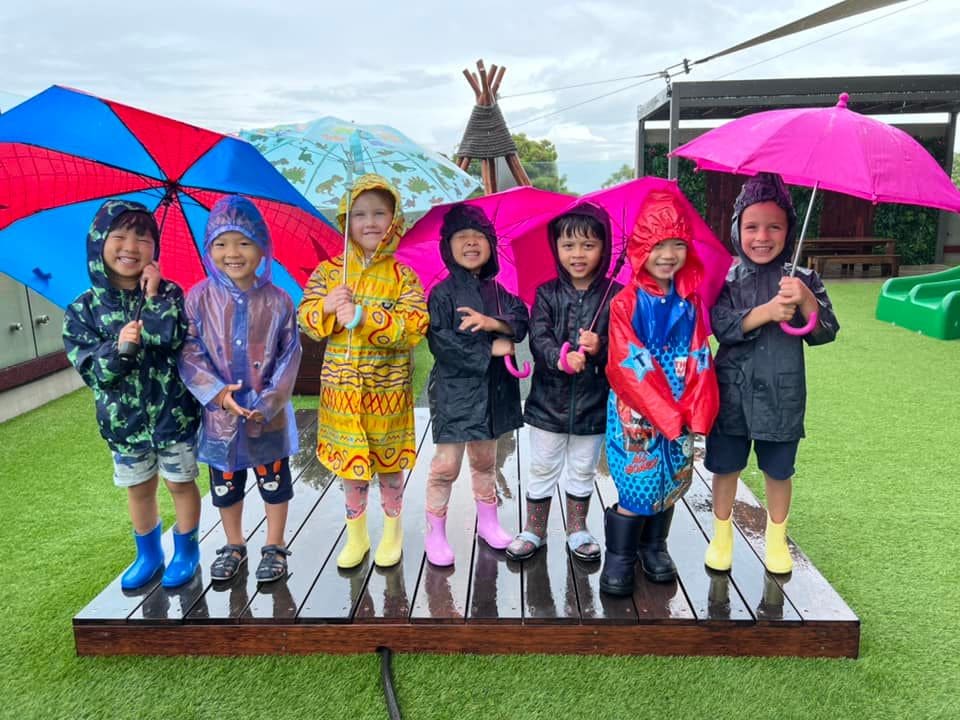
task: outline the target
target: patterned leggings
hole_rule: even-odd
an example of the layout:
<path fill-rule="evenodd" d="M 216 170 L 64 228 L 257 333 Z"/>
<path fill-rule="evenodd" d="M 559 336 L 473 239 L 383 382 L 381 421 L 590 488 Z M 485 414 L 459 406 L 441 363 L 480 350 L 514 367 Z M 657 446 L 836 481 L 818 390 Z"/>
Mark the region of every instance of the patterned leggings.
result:
<path fill-rule="evenodd" d="M 396 517 L 400 515 L 402 509 L 403 489 L 403 472 L 378 474 L 380 493 L 381 505 L 385 515 Z M 342 484 L 345 496 L 346 513 L 347 519 L 355 519 L 364 513 L 366 509 L 369 490 L 371 483 L 366 481 L 356 481 L 343 479 Z"/>

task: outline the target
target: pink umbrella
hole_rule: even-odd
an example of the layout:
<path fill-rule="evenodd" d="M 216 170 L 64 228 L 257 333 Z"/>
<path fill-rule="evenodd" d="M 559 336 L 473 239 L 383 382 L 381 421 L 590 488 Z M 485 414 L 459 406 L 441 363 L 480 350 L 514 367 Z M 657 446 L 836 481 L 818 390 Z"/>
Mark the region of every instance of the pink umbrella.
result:
<path fill-rule="evenodd" d="M 761 172 L 779 173 L 786 183 L 814 188 L 796 248 L 791 275 L 795 273 L 816 192 L 820 187 L 872 201 L 910 204 L 960 212 L 960 193 L 940 166 L 924 148 L 904 131 L 847 109 L 848 93 L 842 93 L 835 107 L 778 110 L 751 114 L 714 129 L 676 149 L 672 154 L 694 160 L 700 169 L 751 175 Z M 809 319 L 806 327 L 798 329 L 781 322 L 783 330 L 791 334 L 804 334 L 815 326 L 816 314 Z"/>
<path fill-rule="evenodd" d="M 676 197 L 684 208 L 692 229 L 694 248 L 704 267 L 705 273 L 699 293 L 705 318 L 709 316 L 709 311 L 723 287 L 728 269 L 732 261 L 731 255 L 719 241 L 674 181 L 653 177 L 643 177 L 606 189 L 593 192 L 568 202 L 567 206 L 549 216 L 526 223 L 512 243 L 514 259 L 520 271 L 521 283 L 517 293 L 529 305 L 534 301 L 536 289 L 540 284 L 556 277 L 556 269 L 549 245 L 548 224 L 551 219 L 588 202 L 603 208 L 610 216 L 612 228 L 612 243 L 611 264 L 607 274 L 626 286 L 631 281 L 632 269 L 624 264 L 625 250 L 640 209 L 649 193 L 653 191 L 667 192 Z M 561 349 L 562 365 L 569 346 L 565 344 Z M 591 329 L 596 321 L 596 316 L 590 324 Z"/>
<path fill-rule="evenodd" d="M 512 240 L 528 225 L 544 217 L 553 217 L 571 201 L 569 196 L 526 186 L 520 186 L 497 193 L 462 201 L 466 204 L 480 207 L 493 224 L 498 236 L 498 256 L 501 262 L 497 280 L 509 291 L 520 296 L 530 306 L 532 299 L 519 292 L 521 281 Z M 449 274 L 440 254 L 439 238 L 444 216 L 456 202 L 435 206 L 413 225 L 400 241 L 395 255 L 398 260 L 411 267 L 417 272 L 426 293 Z M 517 377 L 527 377 L 530 372 L 529 363 L 525 363 L 522 371 L 517 370 L 510 356 L 505 356 L 504 360 L 508 370 Z M 544 261 L 542 256 L 538 261 L 541 265 Z"/>

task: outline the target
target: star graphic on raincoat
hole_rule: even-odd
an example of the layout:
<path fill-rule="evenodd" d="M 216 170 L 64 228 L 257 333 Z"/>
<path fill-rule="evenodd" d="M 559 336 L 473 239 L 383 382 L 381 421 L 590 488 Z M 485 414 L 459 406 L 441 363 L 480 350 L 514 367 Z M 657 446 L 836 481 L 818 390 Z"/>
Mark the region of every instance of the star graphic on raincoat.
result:
<path fill-rule="evenodd" d="M 627 356 L 620 366 L 634 371 L 638 381 L 642 381 L 645 375 L 653 369 L 653 360 L 650 351 L 644 347 L 640 347 L 630 342 Z"/>
<path fill-rule="evenodd" d="M 709 368 L 710 358 L 709 348 L 705 346 L 690 353 L 690 357 L 696 361 L 697 373 L 703 373 Z"/>

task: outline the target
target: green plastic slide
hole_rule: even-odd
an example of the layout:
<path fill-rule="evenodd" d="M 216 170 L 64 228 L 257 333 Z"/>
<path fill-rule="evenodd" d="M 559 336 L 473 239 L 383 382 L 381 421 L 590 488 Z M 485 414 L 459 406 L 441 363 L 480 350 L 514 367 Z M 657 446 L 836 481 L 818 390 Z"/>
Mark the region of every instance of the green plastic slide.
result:
<path fill-rule="evenodd" d="M 932 337 L 947 340 L 960 338 L 960 266 L 932 274 L 888 279 L 882 286 L 876 309 L 876 318 Z"/>

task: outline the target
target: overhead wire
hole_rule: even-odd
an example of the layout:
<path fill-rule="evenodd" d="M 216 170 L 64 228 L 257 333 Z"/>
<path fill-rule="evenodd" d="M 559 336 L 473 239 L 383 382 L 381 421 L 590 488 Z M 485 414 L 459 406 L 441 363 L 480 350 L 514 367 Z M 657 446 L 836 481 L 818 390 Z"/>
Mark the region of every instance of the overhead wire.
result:
<path fill-rule="evenodd" d="M 513 125 L 510 129 L 516 129 L 646 84 L 660 78 L 664 79 L 669 86 L 671 80 L 679 75 L 688 74 L 692 66 L 705 63 L 713 59 L 796 33 L 892 4 L 902 2 L 906 0 L 846 0 L 744 42 L 696 61 L 684 60 L 669 66 L 660 71 L 518 93 L 500 97 L 499 100 L 585 87 L 637 78 L 643 79 L 608 92 L 527 119 Z M 915 3 L 846 28 L 719 76 L 718 80 L 770 61 L 799 50 L 917 7 L 930 0 L 921 0 Z"/>

